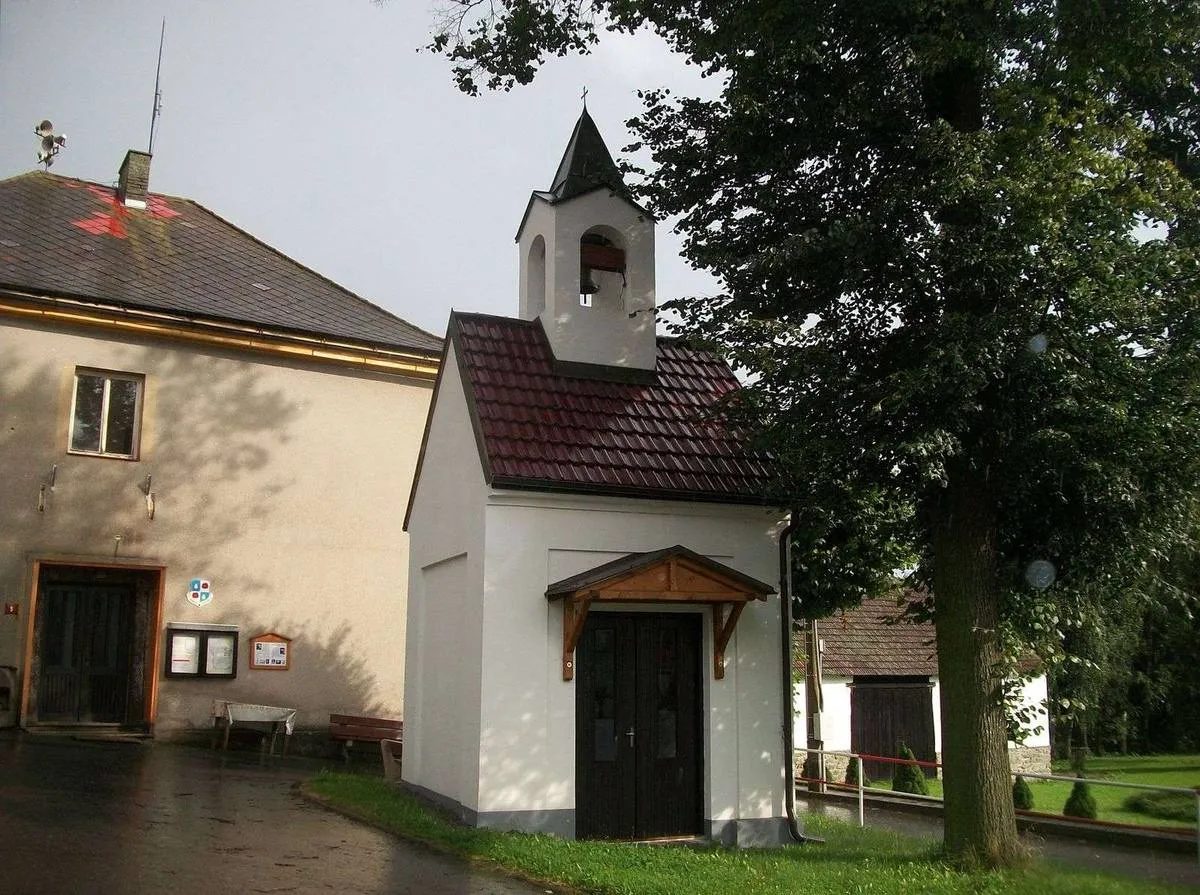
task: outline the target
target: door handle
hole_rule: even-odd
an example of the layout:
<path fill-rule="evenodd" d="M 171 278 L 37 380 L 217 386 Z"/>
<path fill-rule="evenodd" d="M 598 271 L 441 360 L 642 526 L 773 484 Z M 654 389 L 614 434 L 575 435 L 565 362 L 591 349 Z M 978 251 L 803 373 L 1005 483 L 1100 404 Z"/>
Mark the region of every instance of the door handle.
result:
<path fill-rule="evenodd" d="M 632 748 L 634 744 L 635 731 L 631 726 L 624 735 L 628 737 L 629 742 L 629 746 Z"/>

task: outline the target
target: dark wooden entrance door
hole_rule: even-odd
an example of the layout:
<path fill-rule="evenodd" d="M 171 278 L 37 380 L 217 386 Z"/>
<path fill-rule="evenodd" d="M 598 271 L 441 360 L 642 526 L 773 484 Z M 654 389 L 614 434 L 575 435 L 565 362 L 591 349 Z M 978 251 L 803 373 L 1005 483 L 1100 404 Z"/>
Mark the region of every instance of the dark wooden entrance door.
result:
<path fill-rule="evenodd" d="M 701 805 L 702 728 L 700 662 L 701 628 L 698 614 L 618 614 L 592 611 L 588 617 L 577 648 L 576 834 L 579 838 L 642 839 L 699 834 Z"/>
<path fill-rule="evenodd" d="M 125 721 L 130 687 L 134 593 L 133 585 L 90 583 L 48 583 L 41 588 L 43 618 L 40 651 L 41 669 L 37 700 L 39 721 L 64 723 L 95 722 L 120 723 Z"/>
<path fill-rule="evenodd" d="M 919 760 L 932 762 L 936 759 L 932 694 L 932 684 L 928 678 L 872 678 L 854 678 L 851 697 L 851 747 L 853 752 L 891 758 L 898 757 L 900 743 L 905 743 Z M 895 764 L 863 760 L 864 773 L 872 780 L 891 778 Z M 933 776 L 936 769 L 922 768 L 927 776 Z"/>

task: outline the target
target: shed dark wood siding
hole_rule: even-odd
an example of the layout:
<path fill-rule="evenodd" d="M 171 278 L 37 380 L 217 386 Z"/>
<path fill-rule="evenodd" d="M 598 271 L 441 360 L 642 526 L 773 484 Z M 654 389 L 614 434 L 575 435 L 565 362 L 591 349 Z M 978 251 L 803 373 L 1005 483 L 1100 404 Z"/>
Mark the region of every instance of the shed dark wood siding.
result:
<path fill-rule="evenodd" d="M 936 761 L 935 747 L 932 684 L 928 677 L 893 677 L 885 678 L 855 677 L 852 684 L 851 697 L 851 749 L 857 753 L 897 758 L 900 742 L 907 744 L 918 760 Z M 870 779 L 890 779 L 894 764 L 864 760 L 864 771 Z M 934 768 L 925 768 L 926 776 L 934 776 Z"/>

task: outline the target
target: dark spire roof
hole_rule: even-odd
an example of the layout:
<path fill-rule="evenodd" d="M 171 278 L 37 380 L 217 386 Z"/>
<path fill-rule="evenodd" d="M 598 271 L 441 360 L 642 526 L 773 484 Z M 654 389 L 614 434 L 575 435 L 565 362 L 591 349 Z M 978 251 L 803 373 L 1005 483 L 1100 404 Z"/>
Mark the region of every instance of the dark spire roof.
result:
<path fill-rule="evenodd" d="M 549 191 L 555 201 L 562 201 L 604 186 L 622 195 L 628 195 L 628 189 L 594 122 L 585 107 L 574 129 Z"/>

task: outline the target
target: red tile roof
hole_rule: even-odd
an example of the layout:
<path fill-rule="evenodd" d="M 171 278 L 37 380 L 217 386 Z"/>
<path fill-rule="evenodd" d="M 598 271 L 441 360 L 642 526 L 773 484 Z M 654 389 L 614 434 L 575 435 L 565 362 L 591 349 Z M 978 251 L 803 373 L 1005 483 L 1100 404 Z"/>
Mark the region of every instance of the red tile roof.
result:
<path fill-rule="evenodd" d="M 0 181 L 0 288 L 42 296 L 97 301 L 125 308 L 167 312 L 197 318 L 245 324 L 434 355 L 441 351 L 441 340 L 361 298 L 261 242 L 191 200 L 151 194 L 146 209 L 127 208 L 115 200 L 114 188 L 36 171 Z"/>
<path fill-rule="evenodd" d="M 818 621 L 818 633 L 825 646 L 822 657 L 824 674 L 828 676 L 924 676 L 937 674 L 937 656 L 934 626 L 928 623 L 913 624 L 906 620 L 889 625 L 889 620 L 899 619 L 904 608 L 893 596 L 866 600 L 858 607 Z"/>
<path fill-rule="evenodd" d="M 740 386 L 722 359 L 671 340 L 659 339 L 657 369 L 644 375 L 619 369 L 557 364 L 540 322 L 458 313 L 452 315 L 448 336 L 455 350 L 488 480 L 494 486 L 740 503 L 764 503 L 771 472 L 766 456 L 749 450 L 746 438 L 720 423 L 712 413 L 720 400 Z"/>

